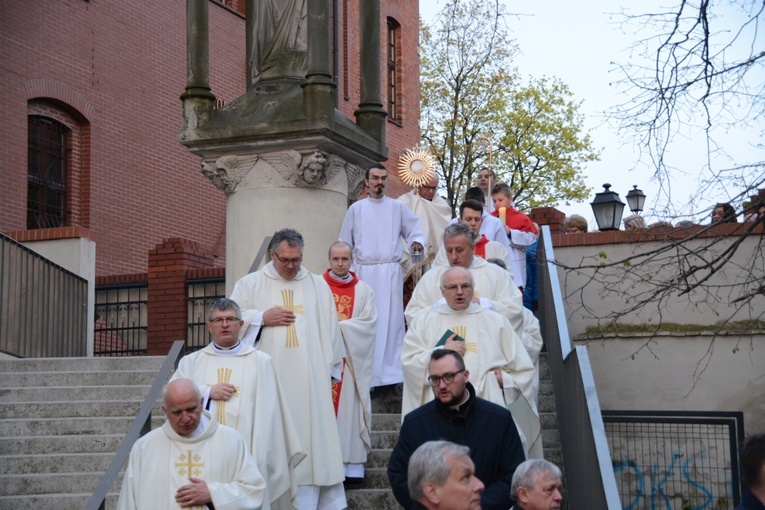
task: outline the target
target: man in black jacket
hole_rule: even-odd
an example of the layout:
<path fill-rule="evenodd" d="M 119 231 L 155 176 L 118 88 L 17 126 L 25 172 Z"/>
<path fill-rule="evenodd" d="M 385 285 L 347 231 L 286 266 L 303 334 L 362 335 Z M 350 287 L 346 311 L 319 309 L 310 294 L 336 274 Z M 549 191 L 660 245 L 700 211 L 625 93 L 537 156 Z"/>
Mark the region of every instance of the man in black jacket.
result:
<path fill-rule="evenodd" d="M 511 414 L 507 409 L 475 396 L 475 390 L 468 381 L 469 374 L 460 355 L 450 349 L 435 349 L 431 356 L 428 380 L 434 391 L 435 399 L 406 415 L 388 466 L 388 476 L 396 499 L 405 509 L 422 508 L 420 504 L 410 498 L 407 482 L 408 459 L 420 445 L 430 440 L 445 440 L 470 447 L 471 458 L 475 465 L 475 474 L 485 486 L 481 499 L 481 505 L 484 510 L 507 510 L 511 505 L 510 492 L 513 473 L 518 465 L 525 460 L 523 447 Z"/>

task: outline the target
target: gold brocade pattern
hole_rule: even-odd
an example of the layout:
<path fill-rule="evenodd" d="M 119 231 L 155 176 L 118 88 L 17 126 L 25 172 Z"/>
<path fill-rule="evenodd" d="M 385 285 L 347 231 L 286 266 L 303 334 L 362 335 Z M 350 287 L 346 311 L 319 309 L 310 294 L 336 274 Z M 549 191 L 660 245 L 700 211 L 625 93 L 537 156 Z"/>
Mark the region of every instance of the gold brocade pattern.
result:
<path fill-rule="evenodd" d="M 352 296 L 343 296 L 333 293 L 333 295 L 337 311 L 339 321 L 343 321 L 351 318 L 352 314 Z"/>
<path fill-rule="evenodd" d="M 304 315 L 304 305 L 294 305 L 294 291 L 290 290 L 282 290 L 281 293 L 283 301 L 283 305 L 276 304 L 273 306 L 280 306 L 284 309 L 295 314 L 299 314 Z M 286 348 L 292 348 L 299 346 L 295 324 L 291 323 L 287 328 Z"/>

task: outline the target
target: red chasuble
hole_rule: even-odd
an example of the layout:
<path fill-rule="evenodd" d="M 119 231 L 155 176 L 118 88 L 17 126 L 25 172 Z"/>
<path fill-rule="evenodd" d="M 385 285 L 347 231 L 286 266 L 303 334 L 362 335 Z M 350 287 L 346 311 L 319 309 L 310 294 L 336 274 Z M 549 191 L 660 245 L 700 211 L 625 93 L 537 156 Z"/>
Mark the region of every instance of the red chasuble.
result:
<path fill-rule="evenodd" d="M 537 230 L 529 217 L 525 214 L 512 207 L 508 207 L 506 210 L 506 224 L 510 229 L 519 230 L 524 232 L 537 233 Z M 499 217 L 499 211 L 495 210 L 490 214 L 495 217 Z"/>
<path fill-rule="evenodd" d="M 475 255 L 481 258 L 486 259 L 486 246 L 490 240 L 482 233 L 480 239 L 475 242 Z"/>
<path fill-rule="evenodd" d="M 331 276 L 329 268 L 323 275 L 332 292 L 337 310 L 338 320 L 341 321 L 351 318 L 353 312 L 355 296 L 355 287 L 359 280 L 354 272 L 350 272 L 352 278 L 347 282 L 341 282 Z M 342 389 L 342 381 L 332 383 L 332 396 L 335 413 L 337 416 L 340 393 Z M 345 361 L 343 361 L 343 372 L 345 368 Z"/>

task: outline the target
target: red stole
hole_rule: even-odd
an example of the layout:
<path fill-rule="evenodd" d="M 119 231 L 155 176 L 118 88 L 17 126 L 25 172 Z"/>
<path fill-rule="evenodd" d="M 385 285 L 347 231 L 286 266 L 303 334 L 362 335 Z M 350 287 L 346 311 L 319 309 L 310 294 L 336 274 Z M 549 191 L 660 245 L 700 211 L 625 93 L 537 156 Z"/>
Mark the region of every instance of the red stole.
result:
<path fill-rule="evenodd" d="M 480 239 L 475 242 L 475 255 L 481 258 L 486 259 L 486 246 L 490 240 L 482 233 Z"/>
<path fill-rule="evenodd" d="M 359 280 L 355 274 L 351 271 L 352 278 L 347 282 L 342 282 L 332 277 L 329 268 L 323 275 L 324 279 L 331 289 L 335 303 L 339 322 L 352 317 L 355 298 L 355 287 Z M 342 381 L 332 382 L 332 396 L 335 413 L 337 416 L 340 393 L 342 389 Z M 343 362 L 343 371 L 345 367 L 345 359 Z"/>

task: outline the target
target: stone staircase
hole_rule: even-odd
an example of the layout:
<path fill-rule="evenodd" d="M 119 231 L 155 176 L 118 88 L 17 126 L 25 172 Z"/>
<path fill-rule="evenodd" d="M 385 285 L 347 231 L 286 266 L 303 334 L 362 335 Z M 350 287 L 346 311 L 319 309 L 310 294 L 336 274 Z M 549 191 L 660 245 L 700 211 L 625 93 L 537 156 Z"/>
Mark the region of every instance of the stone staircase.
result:
<path fill-rule="evenodd" d="M 0 392 L 0 510 L 47 509 L 83 509 L 107 468 L 147 394 L 164 359 L 160 357 L 133 357 L 129 358 L 87 358 L 0 360 L 0 377 L 4 384 Z M 386 473 L 388 461 L 399 432 L 401 399 L 388 397 L 373 400 L 373 449 L 368 461 L 364 483 L 346 491 L 349 507 L 353 510 L 392 510 L 400 508 L 390 489 Z M 553 394 L 546 354 L 540 356 L 540 380 L 539 407 L 542 424 L 545 457 L 562 467 L 562 461 Z M 122 480 L 120 476 L 112 487 L 105 507 L 114 508 Z M 160 426 L 165 419 L 157 405 L 153 414 L 152 429 Z"/>
<path fill-rule="evenodd" d="M 63 358 L 0 360 L 0 490 L 0 510 L 51 509 L 82 510 L 100 481 L 147 394 L 163 362 L 164 357 L 133 357 L 129 358 Z M 121 481 L 120 476 L 112 488 L 107 508 L 114 508 Z M 153 428 L 162 424 L 164 417 L 157 406 L 153 415 Z"/>

